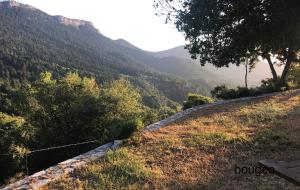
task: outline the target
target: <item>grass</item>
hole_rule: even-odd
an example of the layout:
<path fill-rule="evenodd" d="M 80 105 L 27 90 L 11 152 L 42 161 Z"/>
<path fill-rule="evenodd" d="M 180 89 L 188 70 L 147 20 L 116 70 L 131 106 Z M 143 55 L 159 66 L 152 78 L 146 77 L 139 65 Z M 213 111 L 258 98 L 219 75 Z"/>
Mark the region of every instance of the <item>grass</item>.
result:
<path fill-rule="evenodd" d="M 151 176 L 151 172 L 145 169 L 144 165 L 140 158 L 135 155 L 125 148 L 121 148 L 114 151 L 109 151 L 105 157 L 105 158 L 84 168 L 79 171 L 75 172 L 70 178 L 64 178 L 48 187 L 50 189 L 64 189 L 68 190 L 81 189 L 100 189 L 98 190 L 107 189 L 124 189 L 124 187 L 131 189 L 138 189 L 143 187 L 145 183 L 142 183 Z M 76 178 L 76 180 L 72 180 L 71 178 Z"/>
<path fill-rule="evenodd" d="M 183 139 L 183 142 L 186 146 L 193 147 L 207 151 L 211 150 L 212 151 L 216 148 L 221 147 L 219 146 L 224 146 L 235 141 L 235 137 L 231 136 L 226 133 L 216 132 L 212 132 L 206 133 L 208 132 L 201 132 L 203 133 L 199 133 L 191 134 L 191 137 Z"/>
<path fill-rule="evenodd" d="M 261 124 L 263 125 L 272 123 L 277 121 L 277 118 L 281 116 L 284 112 L 284 110 L 282 110 L 275 105 L 269 102 L 267 102 L 259 105 L 258 106 L 255 110 L 255 111 L 248 113 L 247 112 L 242 115 L 241 119 L 244 119 L 244 122 L 246 122 L 249 124 Z"/>
<path fill-rule="evenodd" d="M 259 159 L 285 159 L 292 158 L 300 154 L 300 95 L 286 93 L 271 98 L 232 104 L 224 106 L 217 106 L 200 111 L 157 131 L 144 133 L 131 138 L 123 148 L 108 153 L 106 157 L 79 170 L 51 184 L 43 189 L 56 189 L 60 190 L 75 189 L 251 189 L 297 189 L 297 187 L 276 175 L 264 174 L 258 176 L 253 174 L 235 174 L 234 166 L 256 166 Z"/>

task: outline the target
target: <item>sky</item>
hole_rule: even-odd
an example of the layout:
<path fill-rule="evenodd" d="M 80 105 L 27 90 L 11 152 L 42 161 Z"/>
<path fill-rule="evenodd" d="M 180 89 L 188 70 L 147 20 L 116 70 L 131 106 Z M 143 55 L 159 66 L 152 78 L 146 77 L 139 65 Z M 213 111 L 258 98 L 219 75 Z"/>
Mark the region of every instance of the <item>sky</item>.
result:
<path fill-rule="evenodd" d="M 136 46 L 145 50 L 152 51 L 159 51 L 169 49 L 177 46 L 186 44 L 183 34 L 178 32 L 173 24 L 164 24 L 164 18 L 155 15 L 155 10 L 153 6 L 153 0 L 86 0 L 82 1 L 76 0 L 16 0 L 19 2 L 31 5 L 51 15 L 61 15 L 66 17 L 91 21 L 98 30 L 104 35 L 112 39 L 118 39 L 122 38 Z"/>

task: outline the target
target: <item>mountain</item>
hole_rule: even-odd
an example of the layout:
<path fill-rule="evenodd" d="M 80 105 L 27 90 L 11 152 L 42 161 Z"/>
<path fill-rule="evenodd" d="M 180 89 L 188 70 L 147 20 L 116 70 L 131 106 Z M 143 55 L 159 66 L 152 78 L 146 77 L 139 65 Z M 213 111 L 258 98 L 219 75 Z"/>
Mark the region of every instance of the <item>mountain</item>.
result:
<path fill-rule="evenodd" d="M 177 46 L 179 47 L 175 47 L 167 50 L 156 52 L 152 52 L 153 55 L 157 57 L 163 58 L 164 57 L 170 57 L 174 56 L 183 58 L 190 59 L 190 55 L 188 51 L 185 48 L 184 50 L 184 46 Z"/>
<path fill-rule="evenodd" d="M 198 67 L 201 67 L 201 69 L 206 71 L 206 72 L 210 73 L 210 76 L 214 75 L 218 77 L 214 79 L 206 78 L 210 81 L 216 81 L 218 84 L 221 78 L 226 83 L 237 85 L 244 85 L 245 68 L 243 65 L 239 66 L 232 65 L 227 68 L 217 68 L 210 64 L 208 64 L 202 67 L 198 60 L 191 59 L 189 52 L 183 46 L 179 46 L 168 50 L 157 52 L 152 52 L 152 55 L 161 58 L 168 58 L 173 57 L 173 59 L 177 58 L 178 59 L 182 59 L 187 60 L 184 62 L 190 62 L 198 66 L 193 66 L 194 69 L 198 69 Z M 260 61 L 252 72 L 249 73 L 248 78 L 250 85 L 255 86 L 260 84 L 261 80 L 272 77 L 269 66 L 266 62 Z M 276 67 L 277 73 L 281 73 L 283 69 L 282 67 Z"/>
<path fill-rule="evenodd" d="M 95 28 L 91 22 L 76 19 L 72 19 L 61 16 L 51 16 L 31 6 L 22 4 L 14 1 L 5 1 L 0 3 L 0 83 L 7 83 L 17 86 L 25 82 L 36 80 L 41 72 L 46 71 L 52 72 L 55 77 L 63 76 L 63 74 L 70 71 L 77 72 L 82 75 L 94 76 L 98 82 L 102 83 L 111 81 L 124 76 L 130 79 L 134 85 L 140 89 L 145 104 L 151 107 L 159 107 L 163 105 L 173 106 L 183 102 L 186 98 L 189 92 L 208 94 L 212 86 L 206 81 L 204 73 L 210 75 L 209 73 L 202 72 L 191 74 L 193 77 L 187 77 L 189 72 L 193 70 L 188 66 L 184 67 L 181 60 L 179 64 L 174 60 L 166 58 L 160 58 L 155 56 L 151 53 L 144 51 L 124 40 L 113 40 L 103 35 Z M 172 72 L 171 68 L 176 64 L 180 65 L 184 74 L 178 75 L 178 70 Z"/>

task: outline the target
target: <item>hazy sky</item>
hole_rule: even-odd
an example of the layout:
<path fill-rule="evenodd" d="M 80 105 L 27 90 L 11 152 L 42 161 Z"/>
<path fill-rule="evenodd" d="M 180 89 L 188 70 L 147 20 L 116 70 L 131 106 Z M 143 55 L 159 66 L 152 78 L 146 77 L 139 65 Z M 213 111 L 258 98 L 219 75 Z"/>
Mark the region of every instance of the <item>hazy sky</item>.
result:
<path fill-rule="evenodd" d="M 168 49 L 176 46 L 185 44 L 184 36 L 178 32 L 172 24 L 164 24 L 164 19 L 155 15 L 155 10 L 153 7 L 153 0 L 86 0 L 82 1 L 76 0 L 16 0 L 22 3 L 31 5 L 51 15 L 61 15 L 66 17 L 87 20 L 93 22 L 94 26 L 103 34 L 108 37 L 114 39 L 122 38 L 139 47 L 145 50 L 156 51 Z"/>

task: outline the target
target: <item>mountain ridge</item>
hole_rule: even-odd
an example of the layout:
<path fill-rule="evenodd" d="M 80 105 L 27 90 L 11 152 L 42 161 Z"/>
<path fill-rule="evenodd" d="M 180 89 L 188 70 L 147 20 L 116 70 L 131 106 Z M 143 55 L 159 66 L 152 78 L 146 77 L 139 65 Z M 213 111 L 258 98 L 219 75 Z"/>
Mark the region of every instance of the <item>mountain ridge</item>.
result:
<path fill-rule="evenodd" d="M 204 66 L 200 66 L 200 64 L 199 60 L 192 59 L 187 49 L 183 48 L 185 47 L 183 44 L 182 46 L 178 46 L 170 49 L 156 52 L 151 52 L 151 54 L 160 58 L 173 56 L 186 59 L 196 64 L 202 68 L 206 70 L 219 76 L 219 78 L 223 78 L 230 81 L 229 83 L 233 83 L 236 85 L 244 85 L 244 81 L 245 69 L 243 65 L 239 66 L 231 65 L 229 67 L 217 68 L 215 67 L 211 64 L 207 64 Z M 248 75 L 248 81 L 251 86 L 255 86 L 260 84 L 261 80 L 272 77 L 270 70 L 270 69 L 267 63 L 263 61 L 259 61 L 255 68 Z M 275 67 L 278 73 L 281 73 L 283 69 L 282 67 Z"/>
<path fill-rule="evenodd" d="M 163 75 L 168 75 L 172 77 L 180 78 L 186 80 L 200 79 L 212 85 L 226 84 L 235 86 L 243 83 L 228 75 L 224 74 L 208 67 L 201 67 L 200 64 L 191 59 L 189 54 L 186 50 L 182 51 L 183 46 L 181 46 L 159 52 L 148 52 L 134 45 L 123 39 L 113 40 L 101 34 L 97 28 L 95 28 L 91 22 L 78 19 L 72 19 L 62 16 L 52 16 L 47 14 L 50 17 L 59 23 L 67 27 L 71 26 L 80 31 L 85 30 L 92 30 L 96 33 L 92 35 L 93 37 L 84 36 L 85 42 L 81 41 L 81 43 L 86 43 L 85 45 L 89 47 L 90 52 L 100 51 L 105 54 L 109 54 L 109 56 L 114 56 L 114 59 L 125 60 L 132 65 L 126 65 L 126 67 L 134 67 L 139 70 L 146 70 Z M 12 4 L 21 7 L 29 7 L 29 5 L 25 5 L 14 1 L 4 1 L 3 4 Z M 44 35 L 48 35 L 46 30 Z M 98 39 L 100 35 L 103 39 Z M 46 14 L 35 8 L 34 9 Z"/>
<path fill-rule="evenodd" d="M 0 81 L 20 86 L 20 82 L 35 81 L 41 72 L 46 71 L 52 72 L 54 77 L 62 76 L 67 72 L 71 71 L 76 72 L 84 76 L 94 76 L 100 84 L 114 80 L 123 76 L 128 77 L 133 84 L 140 89 L 144 99 L 149 106 L 156 107 L 160 107 L 160 105 L 166 105 L 174 107 L 174 105 L 182 102 L 186 99 L 189 92 L 196 93 L 200 93 L 208 95 L 212 86 L 205 81 L 206 80 L 199 78 L 198 82 L 176 77 L 160 71 L 159 67 L 161 63 L 160 59 L 134 46 L 127 47 L 126 44 L 120 45 L 120 41 L 115 41 L 103 35 L 95 28 L 82 26 L 76 22 L 75 26 L 59 22 L 56 16 L 52 16 L 37 9 L 28 9 L 26 5 L 20 4 L 17 8 L 4 6 L 0 6 L 0 42 L 2 45 L 0 48 Z"/>

